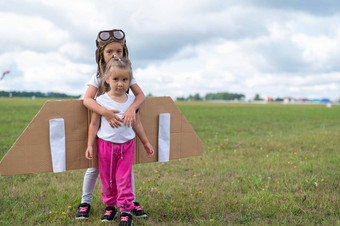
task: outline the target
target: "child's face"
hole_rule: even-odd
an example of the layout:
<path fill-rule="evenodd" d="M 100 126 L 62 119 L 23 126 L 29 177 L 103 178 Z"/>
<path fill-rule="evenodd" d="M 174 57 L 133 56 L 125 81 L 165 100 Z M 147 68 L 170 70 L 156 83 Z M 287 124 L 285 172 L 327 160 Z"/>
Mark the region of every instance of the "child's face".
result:
<path fill-rule="evenodd" d="M 110 93 L 113 95 L 122 95 L 126 93 L 129 88 L 130 84 L 130 79 L 129 72 L 131 72 L 127 69 L 115 68 L 114 69 L 111 73 L 109 78 L 106 79 L 106 83 L 108 83 L 110 87 L 110 89 L 109 93 Z"/>
<path fill-rule="evenodd" d="M 103 55 L 105 63 L 106 63 L 115 55 L 120 58 L 123 57 L 123 48 L 121 44 L 117 42 L 112 42 L 105 46 L 103 53 Z"/>

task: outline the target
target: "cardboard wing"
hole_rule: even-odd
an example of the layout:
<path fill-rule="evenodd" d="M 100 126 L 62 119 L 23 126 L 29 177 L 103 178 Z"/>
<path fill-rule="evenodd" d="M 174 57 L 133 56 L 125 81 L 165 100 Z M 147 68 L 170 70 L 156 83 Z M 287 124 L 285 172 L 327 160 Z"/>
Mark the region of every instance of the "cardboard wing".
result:
<path fill-rule="evenodd" d="M 0 162 L 0 175 L 9 175 L 32 174 L 53 172 L 53 168 L 50 135 L 50 125 L 49 123 L 51 119 L 63 119 L 64 123 L 65 139 L 65 158 L 66 170 L 82 169 L 92 167 L 97 167 L 97 158 L 90 161 L 85 158 L 85 152 L 87 144 L 87 133 L 90 120 L 90 111 L 83 105 L 82 100 L 59 100 L 55 101 L 47 101 Z M 203 144 L 202 142 L 184 116 L 170 97 L 147 97 L 140 108 L 140 118 L 147 136 L 156 153 L 152 158 L 147 158 L 143 145 L 137 136 L 135 139 L 135 155 L 134 164 L 153 162 L 158 162 L 159 129 L 159 116 L 163 113 L 170 113 L 170 121 L 169 160 L 203 155 Z"/>

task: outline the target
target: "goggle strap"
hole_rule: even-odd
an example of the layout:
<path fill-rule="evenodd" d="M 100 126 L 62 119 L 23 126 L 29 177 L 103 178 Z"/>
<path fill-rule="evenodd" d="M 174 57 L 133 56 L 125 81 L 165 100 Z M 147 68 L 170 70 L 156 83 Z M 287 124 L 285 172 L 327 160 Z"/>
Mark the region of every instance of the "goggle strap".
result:
<path fill-rule="evenodd" d="M 103 76 L 104 72 L 102 64 L 102 57 L 103 49 L 105 48 L 100 48 L 99 55 L 99 62 L 98 63 L 100 71 Z"/>

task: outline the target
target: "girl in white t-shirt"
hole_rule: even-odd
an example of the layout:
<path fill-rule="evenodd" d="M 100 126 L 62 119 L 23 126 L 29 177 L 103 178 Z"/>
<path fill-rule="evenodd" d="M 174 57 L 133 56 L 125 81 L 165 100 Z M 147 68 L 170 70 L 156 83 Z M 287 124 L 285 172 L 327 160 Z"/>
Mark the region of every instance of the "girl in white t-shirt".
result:
<path fill-rule="evenodd" d="M 121 217 L 121 224 L 128 225 L 132 225 L 132 219 L 131 212 L 134 208 L 134 195 L 132 191 L 131 171 L 134 158 L 134 140 L 135 134 L 133 129 L 141 129 L 126 125 L 112 128 L 106 118 L 94 112 L 93 111 L 88 134 L 88 144 L 86 152 L 86 158 L 92 161 L 93 155 L 93 147 L 97 138 L 97 151 L 100 177 L 101 179 L 101 191 L 103 202 L 106 206 L 105 212 L 101 219 L 103 221 L 112 221 L 116 215 L 116 207 L 120 207 Z M 116 109 L 121 112 L 115 114 L 121 118 L 133 103 L 135 98 L 134 96 L 127 94 L 132 77 L 132 73 L 130 61 L 125 58 L 116 58 L 110 59 L 106 66 L 102 81 L 101 90 L 96 99 L 97 103 L 103 107 L 109 109 Z M 148 157 L 152 157 L 154 153 L 153 150 L 146 150 Z"/>
<path fill-rule="evenodd" d="M 150 152 L 154 150 L 147 138 L 136 111 L 143 102 L 145 97 L 143 92 L 133 76 L 131 80 L 130 87 L 135 96 L 135 100 L 134 101 L 121 118 L 114 113 L 119 113 L 118 109 L 101 107 L 95 100 L 98 92 L 102 92 L 101 89 L 102 78 L 106 64 L 112 57 L 124 57 L 128 59 L 128 51 L 126 43 L 125 34 L 122 30 L 116 29 L 105 31 L 100 31 L 97 36 L 96 43 L 97 48 L 95 53 L 96 55 L 96 61 L 98 66 L 97 73 L 93 75 L 88 84 L 88 87 L 84 97 L 84 105 L 91 110 L 103 116 L 112 127 L 118 127 L 122 125 L 130 125 L 137 124 L 141 129 L 135 132 L 143 144 L 145 149 Z M 89 217 L 94 188 L 99 174 L 98 168 L 88 168 L 85 174 L 83 184 L 82 199 L 76 214 L 76 219 L 88 219 Z M 140 206 L 139 202 L 134 202 L 135 206 L 131 213 L 137 217 L 148 217 L 147 215 Z M 131 173 L 132 185 L 134 191 L 134 178 L 133 173 Z"/>

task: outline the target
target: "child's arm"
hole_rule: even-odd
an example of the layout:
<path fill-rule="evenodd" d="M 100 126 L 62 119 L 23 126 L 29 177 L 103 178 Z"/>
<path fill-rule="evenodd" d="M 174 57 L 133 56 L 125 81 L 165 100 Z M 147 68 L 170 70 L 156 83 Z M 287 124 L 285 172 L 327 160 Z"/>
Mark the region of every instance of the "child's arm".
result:
<path fill-rule="evenodd" d="M 91 121 L 89 126 L 88 135 L 88 143 L 85 155 L 87 159 L 92 160 L 93 158 L 93 146 L 95 142 L 97 133 L 99 128 L 100 122 L 100 115 L 96 114 L 98 113 L 93 112 L 91 117 Z"/>
<path fill-rule="evenodd" d="M 99 105 L 94 99 L 98 89 L 95 86 L 89 85 L 84 97 L 83 104 L 89 109 L 95 112 L 100 115 L 104 116 L 111 126 L 112 127 L 118 127 L 122 125 L 118 122 L 122 122 L 124 121 L 114 114 L 119 112 L 119 111 L 111 109 L 111 110 L 105 108 Z"/>
<path fill-rule="evenodd" d="M 129 108 L 125 113 L 122 118 L 124 121 L 124 125 L 127 125 L 129 128 L 130 124 L 132 127 L 133 125 L 136 121 L 136 111 L 140 106 L 144 100 L 145 98 L 145 96 L 142 90 L 138 85 L 139 84 L 135 84 L 130 87 L 135 96 L 135 100 L 134 101 Z"/>
<path fill-rule="evenodd" d="M 135 132 L 143 144 L 149 158 L 153 156 L 154 154 L 154 150 L 148 139 L 146 135 L 143 127 L 140 120 L 139 114 L 137 114 L 136 117 L 136 122 L 133 127 Z"/>

